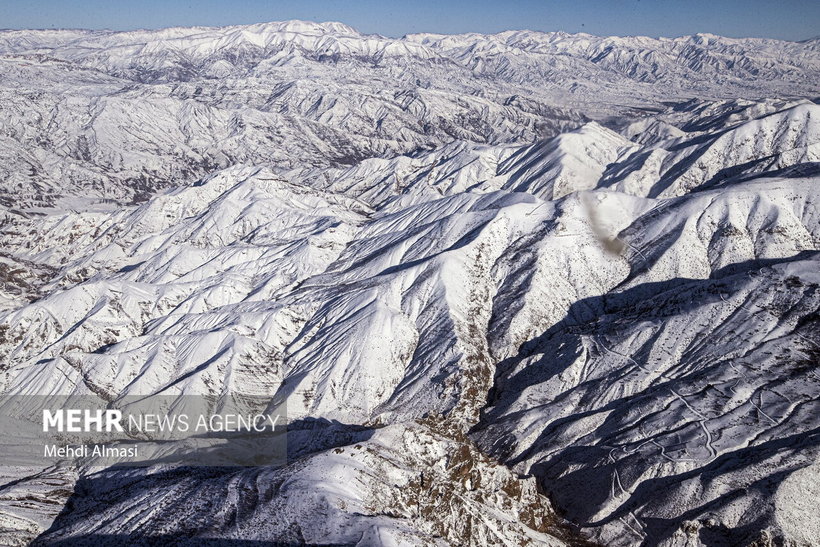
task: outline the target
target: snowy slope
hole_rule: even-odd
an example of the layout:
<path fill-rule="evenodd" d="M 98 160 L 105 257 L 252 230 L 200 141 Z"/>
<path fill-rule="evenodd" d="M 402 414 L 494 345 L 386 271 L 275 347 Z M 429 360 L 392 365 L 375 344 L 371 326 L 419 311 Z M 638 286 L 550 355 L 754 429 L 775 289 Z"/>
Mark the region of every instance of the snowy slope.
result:
<path fill-rule="evenodd" d="M 54 469 L 3 469 L 0 484 L 1 542 L 121 541 L 134 535 L 164 542 L 211 538 L 350 545 L 508 545 L 535 544 L 680 545 L 815 541 L 816 521 L 804 501 L 816 484 L 818 448 L 818 296 L 820 112 L 817 105 L 818 43 L 697 36 L 673 39 L 615 38 L 520 31 L 491 35 L 380 37 L 336 23 L 287 22 L 237 27 L 131 31 L 0 31 L 0 397 L 0 412 L 13 394 L 86 395 L 106 404 L 126 396 L 255 395 L 288 405 L 290 462 L 282 468 L 97 470 L 81 460 Z"/>

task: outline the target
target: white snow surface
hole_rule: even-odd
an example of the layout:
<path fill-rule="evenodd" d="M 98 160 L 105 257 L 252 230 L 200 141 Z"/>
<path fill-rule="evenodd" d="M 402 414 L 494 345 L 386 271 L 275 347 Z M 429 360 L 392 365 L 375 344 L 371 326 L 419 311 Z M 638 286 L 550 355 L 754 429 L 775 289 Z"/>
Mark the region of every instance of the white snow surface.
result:
<path fill-rule="evenodd" d="M 15 395 L 89 395 L 104 404 L 127 396 L 252 394 L 288 405 L 291 460 L 282 468 L 94 470 L 80 465 L 24 470 L 0 479 L 0 542 L 14 544 L 144 536 L 167 541 L 222 539 L 346 545 L 564 545 L 590 540 L 609 545 L 811 544 L 817 541 L 814 507 L 820 452 L 820 126 L 818 41 L 791 42 L 698 35 L 674 39 L 616 38 L 520 31 L 489 35 L 413 35 L 398 39 L 362 34 L 344 24 L 295 21 L 224 28 L 177 28 L 158 31 L 1 31 L 0 48 L 0 400 Z"/>

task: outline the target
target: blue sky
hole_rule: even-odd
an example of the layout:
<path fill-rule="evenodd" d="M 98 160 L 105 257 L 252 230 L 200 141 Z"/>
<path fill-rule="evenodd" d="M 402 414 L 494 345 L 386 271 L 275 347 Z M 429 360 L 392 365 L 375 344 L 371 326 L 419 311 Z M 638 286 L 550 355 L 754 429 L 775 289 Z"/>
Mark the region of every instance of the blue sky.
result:
<path fill-rule="evenodd" d="M 578 0 L 562 1 L 542 0 L 498 1 L 476 0 L 471 1 L 323 0 L 241 0 L 227 1 L 205 0 L 149 0 L 145 1 L 87 0 L 0 0 L 0 28 L 95 28 L 126 29 L 202 25 L 216 26 L 293 19 L 344 22 L 364 32 L 396 36 L 414 32 L 496 32 L 509 29 L 558 30 L 605 35 L 677 36 L 705 32 L 735 37 L 760 36 L 794 40 L 806 39 L 820 34 L 820 0 Z"/>

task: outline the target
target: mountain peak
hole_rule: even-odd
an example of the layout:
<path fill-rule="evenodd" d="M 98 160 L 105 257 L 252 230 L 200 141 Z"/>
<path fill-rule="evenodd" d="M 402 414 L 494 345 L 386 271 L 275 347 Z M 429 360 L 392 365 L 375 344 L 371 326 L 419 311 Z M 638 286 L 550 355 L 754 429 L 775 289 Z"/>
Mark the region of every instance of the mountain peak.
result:
<path fill-rule="evenodd" d="M 296 33 L 299 34 L 332 34 L 361 36 L 357 30 L 350 26 L 340 22 L 318 22 L 302 20 L 288 20 L 286 21 L 260 23 L 242 26 L 248 30 L 262 30 L 270 32 Z"/>

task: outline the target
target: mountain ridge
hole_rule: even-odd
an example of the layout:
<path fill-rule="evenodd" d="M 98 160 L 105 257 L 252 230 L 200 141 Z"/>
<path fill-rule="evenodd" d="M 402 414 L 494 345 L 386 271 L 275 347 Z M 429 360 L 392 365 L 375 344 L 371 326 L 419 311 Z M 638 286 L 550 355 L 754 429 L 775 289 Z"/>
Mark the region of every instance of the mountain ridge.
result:
<path fill-rule="evenodd" d="M 359 545 L 647 544 L 668 546 L 811 543 L 817 524 L 802 499 L 818 484 L 820 378 L 817 374 L 820 122 L 816 100 L 820 60 L 814 44 L 698 36 L 664 40 L 512 31 L 493 35 L 384 37 L 360 34 L 351 27 L 288 22 L 234 27 L 78 34 L 0 33 L 0 413 L 12 413 L 15 396 L 85 396 L 108 408 L 136 395 L 144 398 L 199 396 L 216 401 L 232 392 L 288 404 L 288 461 L 282 466 L 227 470 L 174 468 L 100 469 L 92 457 L 45 468 L 0 468 L 0 542 L 20 545 L 91 541 L 251 541 Z"/>

